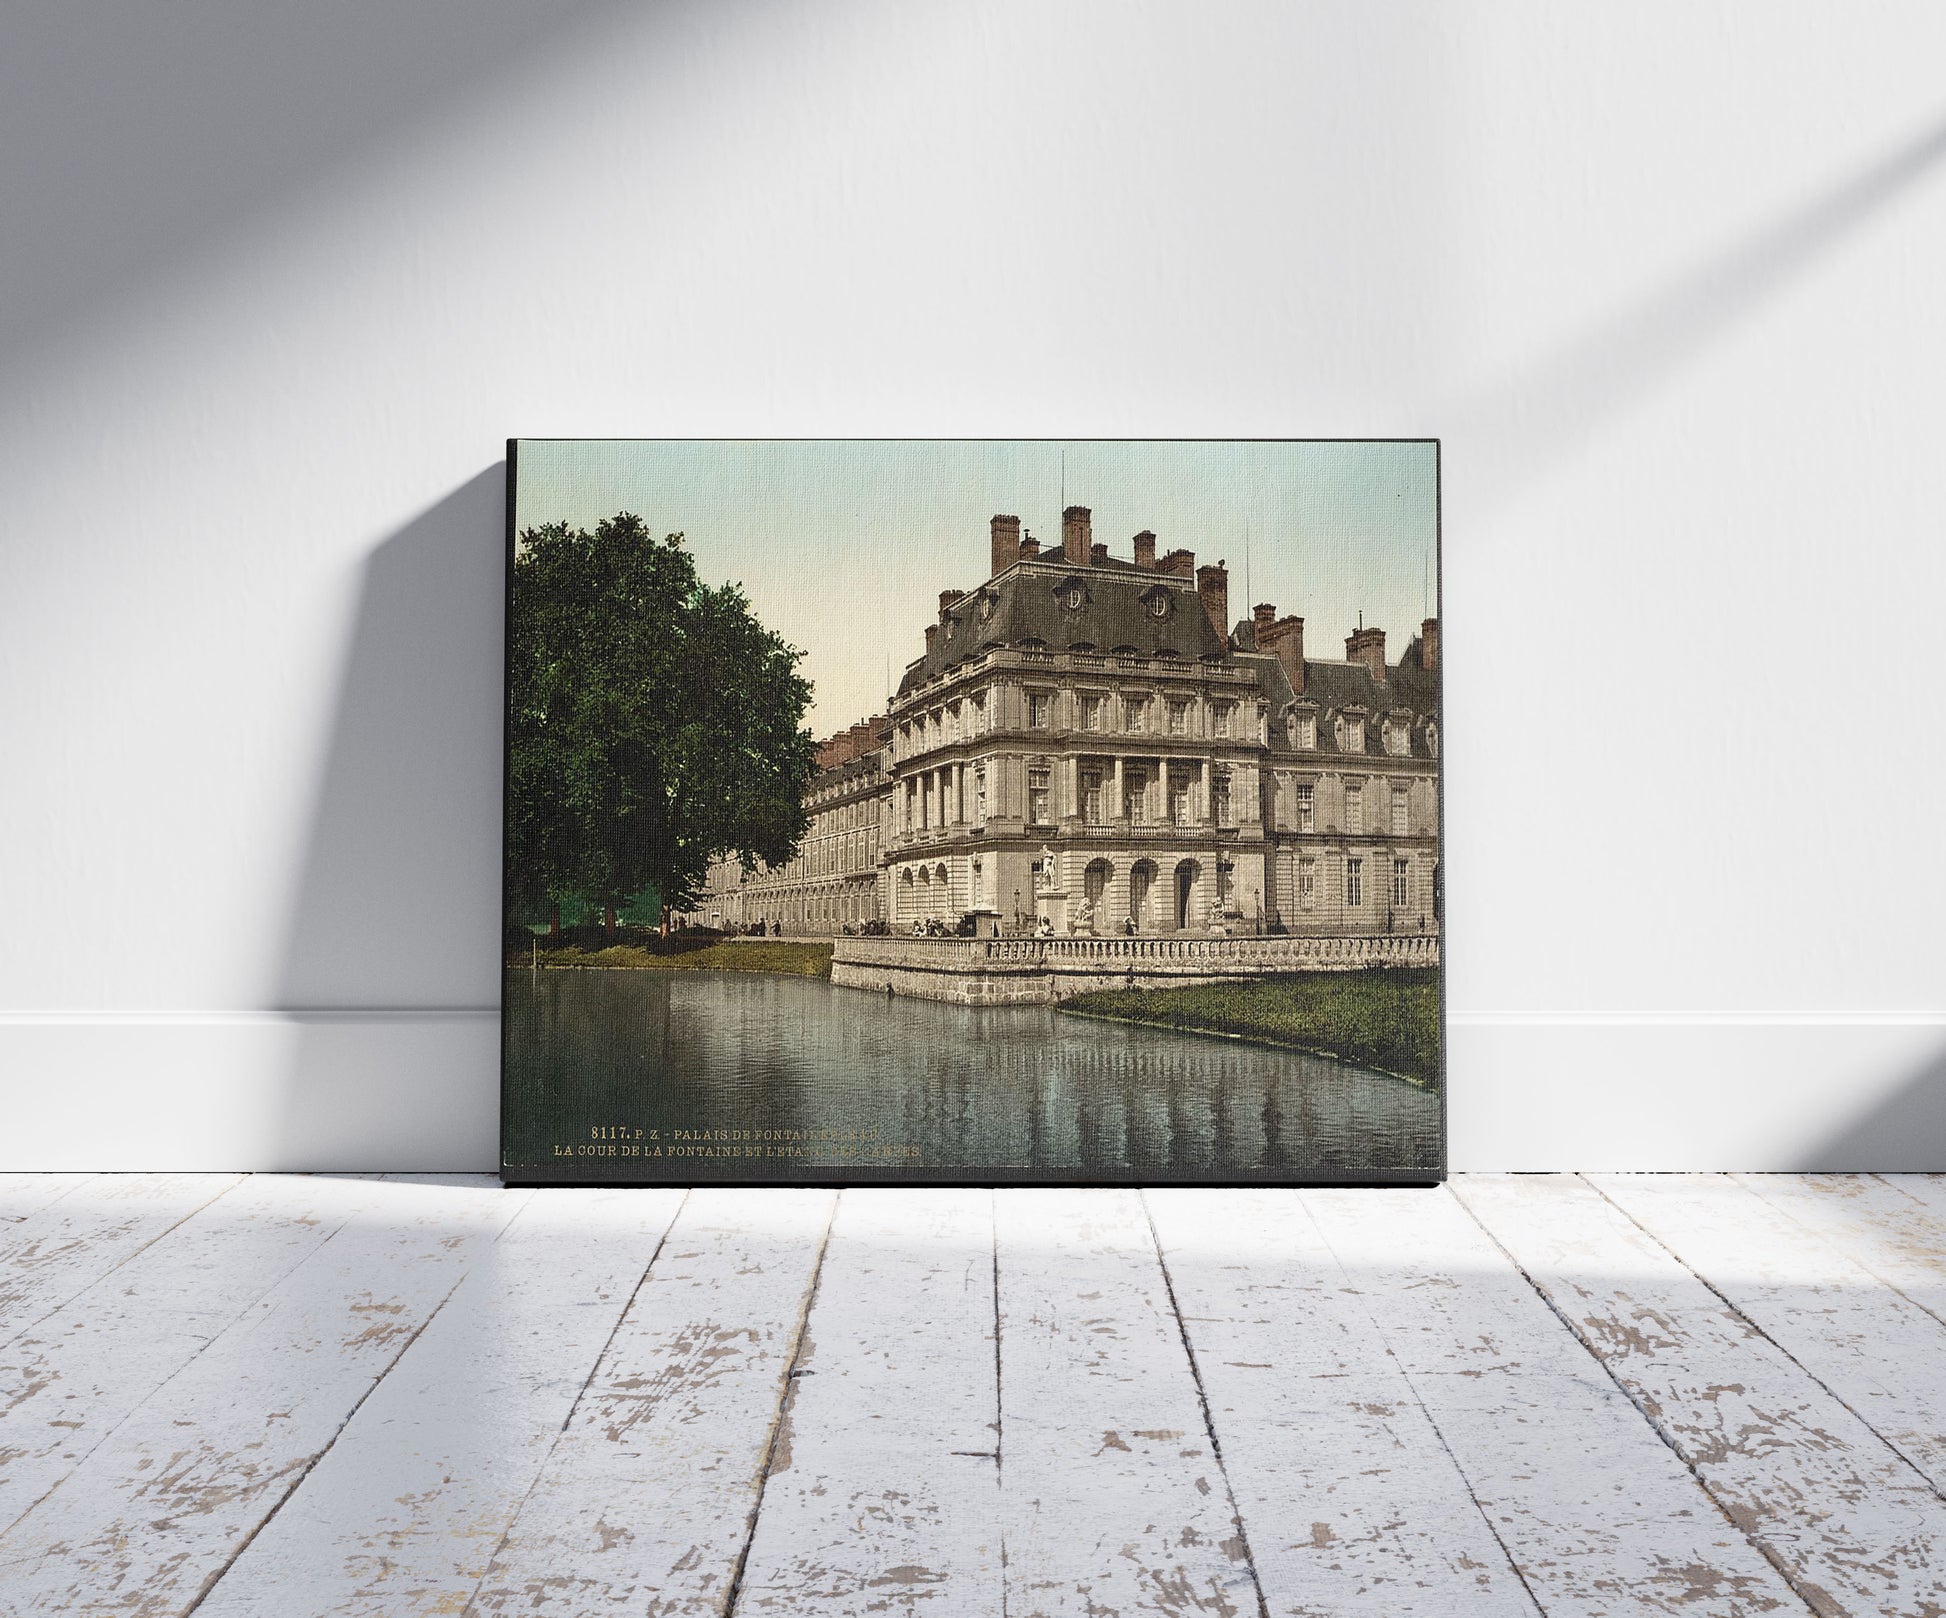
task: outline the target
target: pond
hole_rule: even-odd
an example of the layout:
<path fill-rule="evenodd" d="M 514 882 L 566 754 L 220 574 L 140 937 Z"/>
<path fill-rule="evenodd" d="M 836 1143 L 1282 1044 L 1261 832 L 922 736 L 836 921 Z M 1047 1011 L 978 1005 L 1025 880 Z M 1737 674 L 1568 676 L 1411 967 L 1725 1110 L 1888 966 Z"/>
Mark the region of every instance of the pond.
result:
<path fill-rule="evenodd" d="M 506 1162 L 509 1179 L 651 1180 L 857 1178 L 928 1172 L 966 1178 L 1249 1179 L 1255 1177 L 1432 1178 L 1442 1163 L 1439 1097 L 1397 1079 L 1326 1059 L 1226 1040 L 1070 1017 L 1046 1006 L 968 1007 L 835 987 L 819 979 L 697 971 L 510 970 L 506 975 Z"/>

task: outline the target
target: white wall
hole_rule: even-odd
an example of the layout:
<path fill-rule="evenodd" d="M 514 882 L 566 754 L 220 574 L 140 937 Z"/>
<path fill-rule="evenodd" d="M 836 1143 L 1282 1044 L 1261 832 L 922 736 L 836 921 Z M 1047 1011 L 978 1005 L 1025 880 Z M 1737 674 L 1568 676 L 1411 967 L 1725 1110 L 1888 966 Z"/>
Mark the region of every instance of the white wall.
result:
<path fill-rule="evenodd" d="M 1946 772 L 1939 736 L 1946 349 L 1946 14 L 1931 4 L 1053 4 L 563 4 L 50 0 L 12 8 L 0 80 L 0 533 L 0 762 L 0 1156 L 6 1167 L 490 1166 L 494 1153 L 501 440 L 516 435 L 1442 435 L 1445 441 L 1453 1159 L 1456 1167 L 1946 1167 L 1946 874 L 1932 838 Z"/>

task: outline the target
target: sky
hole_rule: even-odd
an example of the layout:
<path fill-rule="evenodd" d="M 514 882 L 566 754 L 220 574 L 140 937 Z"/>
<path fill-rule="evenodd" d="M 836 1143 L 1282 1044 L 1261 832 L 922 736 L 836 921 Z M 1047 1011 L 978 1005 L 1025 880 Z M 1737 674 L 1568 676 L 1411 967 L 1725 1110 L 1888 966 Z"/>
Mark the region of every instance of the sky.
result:
<path fill-rule="evenodd" d="M 990 516 L 1012 513 L 1046 550 L 1059 550 L 1063 504 L 1091 507 L 1093 538 L 1127 561 L 1136 532 L 1154 530 L 1159 555 L 1179 547 L 1228 566 L 1232 623 L 1261 601 L 1304 617 L 1307 656 L 1342 657 L 1344 638 L 1362 621 L 1388 630 L 1387 657 L 1395 662 L 1423 617 L 1436 615 L 1437 448 L 1432 442 L 835 440 L 824 441 L 523 440 L 518 448 L 515 527 L 558 521 L 589 528 L 620 511 L 634 512 L 659 533 L 682 532 L 706 583 L 740 582 L 760 620 L 806 654 L 801 666 L 815 688 L 807 726 L 820 738 L 885 708 L 905 666 L 920 655 L 942 590 L 970 591 L 988 578 Z"/>

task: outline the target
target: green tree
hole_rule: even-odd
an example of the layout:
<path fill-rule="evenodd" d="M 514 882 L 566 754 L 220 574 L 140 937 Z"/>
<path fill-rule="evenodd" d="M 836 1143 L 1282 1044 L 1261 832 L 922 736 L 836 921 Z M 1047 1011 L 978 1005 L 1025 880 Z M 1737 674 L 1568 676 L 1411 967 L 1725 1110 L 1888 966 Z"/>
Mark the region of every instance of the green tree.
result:
<path fill-rule="evenodd" d="M 615 909 L 653 882 L 667 914 L 694 905 L 710 863 L 726 855 L 778 865 L 793 856 L 807 824 L 801 798 L 814 768 L 814 742 L 801 725 L 812 689 L 796 668 L 802 654 L 756 620 L 739 586 L 703 586 L 679 533 L 656 539 L 638 517 L 622 512 L 589 532 L 555 523 L 524 530 L 516 545 L 509 613 L 508 899 L 511 910 L 532 914 L 571 897 L 602 908 L 611 932 Z"/>

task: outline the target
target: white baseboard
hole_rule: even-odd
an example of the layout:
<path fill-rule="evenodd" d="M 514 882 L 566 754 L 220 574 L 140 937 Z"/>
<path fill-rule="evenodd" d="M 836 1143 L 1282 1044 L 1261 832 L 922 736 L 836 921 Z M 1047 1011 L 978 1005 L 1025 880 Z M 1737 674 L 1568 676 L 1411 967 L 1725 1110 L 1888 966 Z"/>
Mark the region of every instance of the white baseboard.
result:
<path fill-rule="evenodd" d="M 491 1171 L 497 1164 L 498 1018 L 491 1008 L 398 1012 L 0 1013 L 0 1170 L 354 1170 Z M 1450 1035 L 1450 1158 L 1454 1170 L 1946 1170 L 1946 1018 L 1928 1013 L 1582 1017 L 1469 1013 L 1455 1015 Z"/>
<path fill-rule="evenodd" d="M 15 1170 L 244 1170 L 491 1171 L 498 1166 L 498 1011 L 461 1009 L 408 1012 L 105 1014 L 11 1014 L 0 1019 L 0 1167 Z"/>

